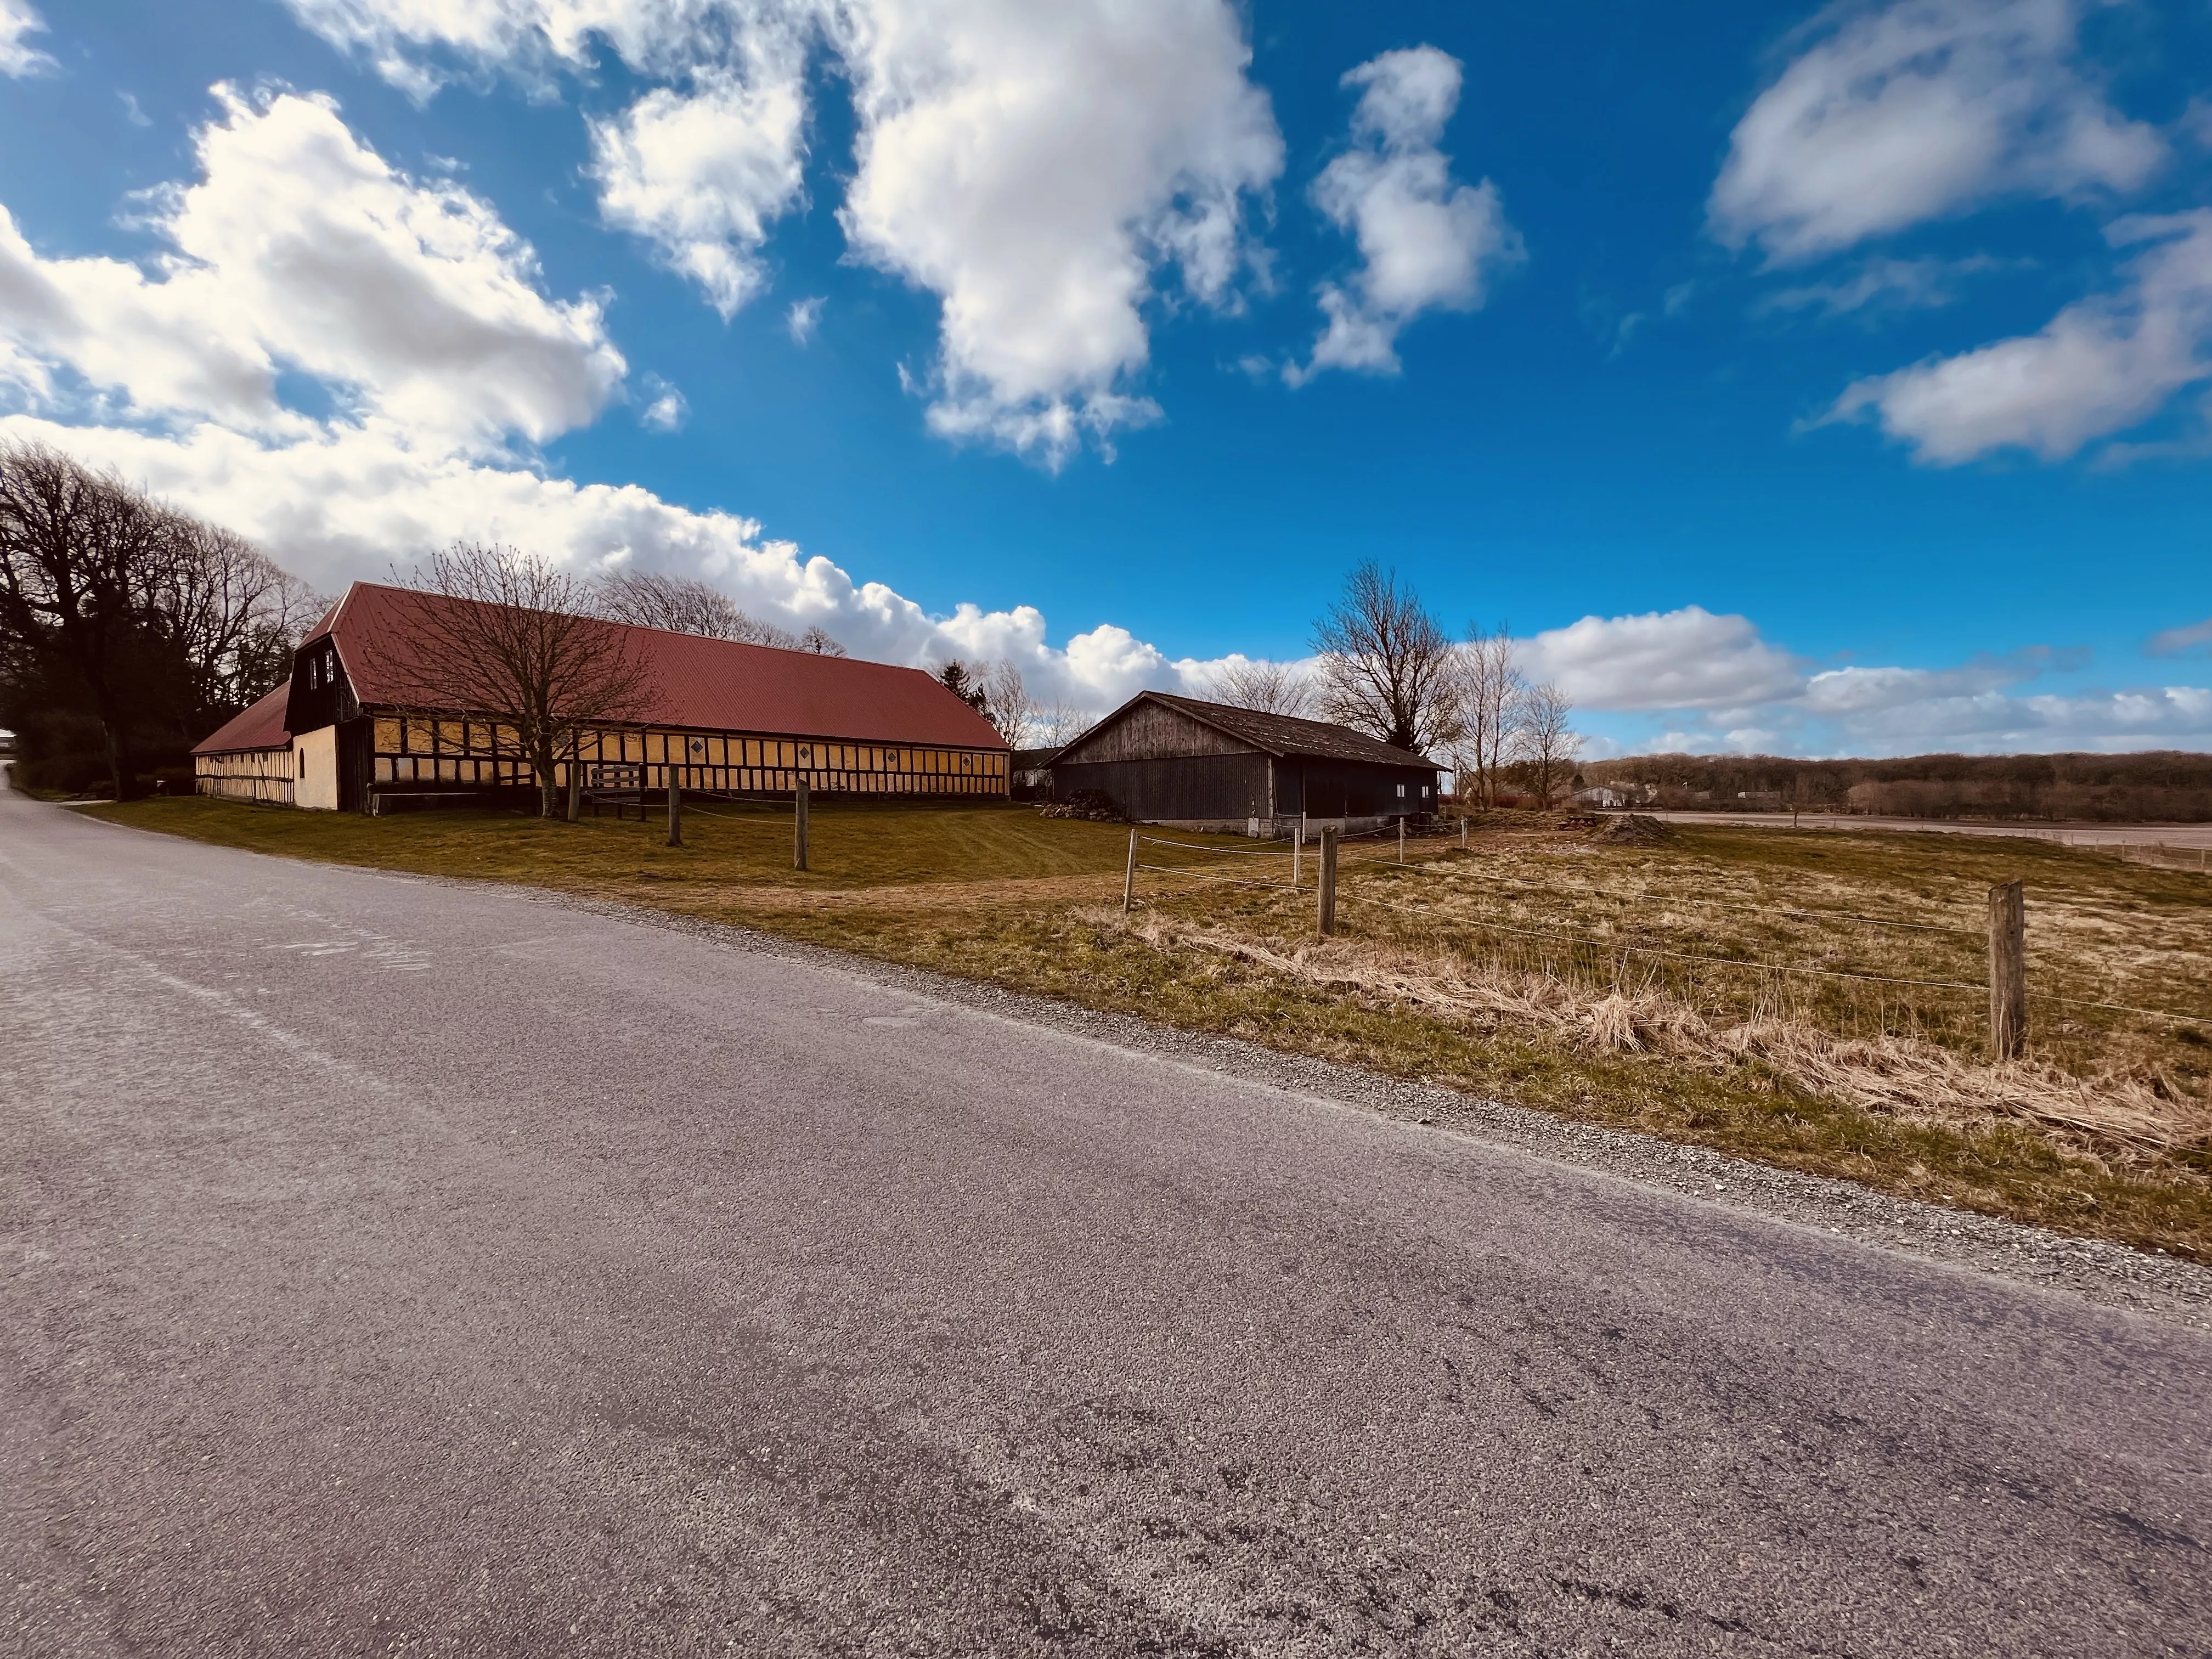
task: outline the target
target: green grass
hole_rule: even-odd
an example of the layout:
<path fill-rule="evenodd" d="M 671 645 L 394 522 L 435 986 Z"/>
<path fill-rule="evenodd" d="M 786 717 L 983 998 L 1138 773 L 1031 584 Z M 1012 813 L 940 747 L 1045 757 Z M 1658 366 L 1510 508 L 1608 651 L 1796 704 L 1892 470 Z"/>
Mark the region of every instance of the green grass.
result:
<path fill-rule="evenodd" d="M 659 820 L 554 822 L 479 812 L 407 814 L 377 819 L 191 799 L 82 808 L 110 820 L 269 854 L 546 887 L 640 903 L 1370 1068 L 1906 1194 L 2212 1260 L 2212 1162 L 2198 1151 L 2131 1163 L 2106 1161 L 2021 1127 L 1960 1127 L 1896 1119 L 1810 1094 L 1758 1060 L 1703 1066 L 1655 1054 L 1580 1051 L 1506 1028 L 1472 1029 L 1384 997 L 1295 981 L 1249 963 L 1154 946 L 1117 925 L 1127 830 L 1007 807 L 928 808 L 817 805 L 810 872 L 791 869 L 791 816 L 765 809 L 686 813 L 684 847 L 667 848 Z M 1626 893 L 1665 900 L 1673 939 L 1771 951 L 1820 939 L 1754 915 L 1740 938 L 1687 902 L 1699 895 L 1760 905 L 1854 904 L 1887 915 L 1972 921 L 1991 884 L 2024 875 L 2046 977 L 2076 986 L 2115 972 L 2130 994 L 2196 1000 L 2159 1006 L 2212 1006 L 2203 923 L 2212 917 L 2212 883 L 2036 842 L 1977 838 L 1698 829 L 1664 848 L 1588 848 L 1550 832 L 1479 835 L 1474 851 L 1403 871 L 1367 864 L 1346 871 L 1347 890 L 1463 887 L 1483 902 L 1506 890 L 1489 876 L 1541 874 L 1556 915 L 1592 924 Z M 1296 933 L 1310 899 L 1184 884 L 1170 913 L 1253 929 Z M 1146 861 L 1210 864 L 1211 854 L 1148 846 Z M 2195 1076 L 2200 1051 L 2183 1042 L 2168 1059 Z"/>
<path fill-rule="evenodd" d="M 409 812 L 378 818 L 194 798 L 102 805 L 83 810 L 109 820 L 275 854 L 459 877 L 597 888 L 645 872 L 659 879 L 830 892 L 911 884 L 1018 881 L 1120 872 L 1126 859 L 1127 829 L 1085 821 L 1043 819 L 1027 809 L 1005 805 L 950 809 L 817 804 L 810 817 L 810 870 L 793 868 L 793 819 L 788 808 L 696 807 L 684 813 L 684 847 L 665 845 L 665 818 L 585 818 L 577 823 L 482 811 Z"/>

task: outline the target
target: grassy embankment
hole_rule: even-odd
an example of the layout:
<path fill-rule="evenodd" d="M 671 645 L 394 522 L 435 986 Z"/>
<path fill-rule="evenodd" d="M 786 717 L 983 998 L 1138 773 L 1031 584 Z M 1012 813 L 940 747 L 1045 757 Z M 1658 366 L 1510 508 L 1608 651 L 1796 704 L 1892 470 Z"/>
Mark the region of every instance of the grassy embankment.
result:
<path fill-rule="evenodd" d="M 2050 994 L 2212 1015 L 2212 882 L 2028 841 L 1696 828 L 1659 847 L 1611 846 L 1555 824 L 1486 824 L 1465 851 L 1431 845 L 1402 870 L 1364 851 L 1346 870 L 1337 940 L 1311 939 L 1310 895 L 1146 874 L 1147 905 L 1125 924 L 1118 903 L 1127 830 L 1002 808 L 933 810 L 817 806 L 810 872 L 792 871 L 787 812 L 686 813 L 686 846 L 666 848 L 659 823 L 604 819 L 572 825 L 483 813 L 422 814 L 374 819 L 179 799 L 87 809 L 113 820 L 270 854 L 535 885 L 713 919 L 1349 1063 L 1908 1194 L 2212 1258 L 2212 1016 L 2195 1024 L 2051 1004 Z M 1980 995 L 1771 973 L 1680 957 L 1747 958 L 1969 985 L 1980 977 L 1981 897 L 1992 882 L 2028 881 L 2035 1054 L 2028 1065 L 1995 1069 L 1979 1062 Z M 1202 872 L 1286 876 L 1286 862 L 1150 846 L 1145 860 Z M 1910 921 L 1948 932 L 1869 927 L 1847 915 Z"/>

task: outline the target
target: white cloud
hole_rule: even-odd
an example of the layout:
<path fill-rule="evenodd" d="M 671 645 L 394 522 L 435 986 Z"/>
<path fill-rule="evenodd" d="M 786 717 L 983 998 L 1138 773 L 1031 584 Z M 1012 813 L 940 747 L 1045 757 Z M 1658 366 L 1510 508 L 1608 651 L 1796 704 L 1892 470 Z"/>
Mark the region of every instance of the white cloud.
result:
<path fill-rule="evenodd" d="M 662 87 L 647 92 L 616 119 L 592 124 L 592 173 L 599 184 L 601 210 L 608 223 L 649 239 L 670 268 L 696 282 L 726 320 L 765 283 L 758 253 L 773 221 L 789 210 L 801 193 L 806 106 L 799 77 L 804 60 L 782 62 L 762 56 L 746 77 L 702 70 L 689 94 Z"/>
<path fill-rule="evenodd" d="M 1839 421 L 1872 413 L 1887 435 L 1913 444 L 1917 459 L 1939 465 L 1958 464 L 1996 449 L 2016 446 L 2051 461 L 2070 456 L 2093 440 L 2132 427 L 2156 414 L 2179 389 L 2212 378 L 2212 209 L 2177 215 L 2122 219 L 2106 233 L 2117 246 L 2146 246 L 2127 268 L 2127 284 L 2116 294 L 2087 299 L 2063 308 L 2042 331 L 1856 383 L 1843 394 L 1827 418 Z"/>
<path fill-rule="evenodd" d="M 629 563 L 706 576 L 758 614 L 798 629 L 818 623 L 861 655 L 901 663 L 1010 656 L 1041 696 L 1102 710 L 1143 687 L 1194 684 L 1211 665 L 1176 661 L 1111 624 L 1051 647 L 1041 612 L 962 607 L 939 618 L 891 590 L 762 536 L 759 524 L 732 513 L 692 511 L 641 489 L 549 477 L 514 441 L 546 437 L 592 418 L 622 389 L 623 367 L 592 305 L 564 305 L 541 292 L 534 263 L 489 205 L 448 185 L 408 181 L 357 142 L 326 100 L 285 95 L 257 106 L 227 99 L 222 118 L 198 135 L 199 179 L 159 193 L 144 226 L 169 246 L 154 276 L 118 259 L 44 260 L 0 206 L 0 378 L 29 409 L 0 417 L 0 432 L 51 443 L 253 537 L 295 572 L 324 586 L 383 576 L 456 538 L 506 540 L 582 570 Z M 333 393 L 331 412 L 313 417 L 283 407 L 274 390 L 280 368 L 307 375 Z M 649 374 L 639 378 L 642 423 L 666 428 L 684 417 L 682 393 Z"/>
<path fill-rule="evenodd" d="M 1384 53 L 1345 75 L 1342 84 L 1364 89 L 1351 121 L 1354 147 L 1333 160 L 1312 185 L 1312 200 L 1334 224 L 1354 235 L 1365 263 L 1346 285 L 1323 284 L 1319 301 L 1327 321 L 1307 365 L 1286 369 L 1286 379 L 1297 385 L 1326 368 L 1397 373 L 1396 336 L 1416 317 L 1428 309 L 1472 310 L 1483 304 L 1490 279 L 1526 257 L 1520 235 L 1506 220 L 1497 188 L 1488 179 L 1474 187 L 1452 180 L 1449 159 L 1437 146 L 1459 100 L 1463 76 L 1459 61 L 1426 46 Z"/>
<path fill-rule="evenodd" d="M 1751 708 L 1714 709 L 1696 723 L 1673 726 L 1644 741 L 1629 740 L 1630 751 L 1765 752 L 1887 756 L 1944 751 L 1989 753 L 2212 746 L 2212 690 L 2184 685 L 2023 694 L 2015 688 L 2047 672 L 2075 671 L 2087 664 L 2087 652 L 2033 647 L 2000 657 L 1983 656 L 1955 667 L 1851 666 L 1814 673 L 1800 693 Z"/>
<path fill-rule="evenodd" d="M 641 386 L 647 399 L 639 416 L 640 423 L 651 430 L 665 433 L 678 431 L 689 417 L 689 404 L 681 390 L 656 374 L 649 373 L 641 377 Z"/>
<path fill-rule="evenodd" d="M 2087 652 L 2033 647 L 2000 657 L 1983 654 L 1958 667 L 1944 670 L 1850 666 L 1814 674 L 1806 684 L 1799 705 L 1815 715 L 1845 717 L 1870 714 L 1953 699 L 1984 697 L 2003 688 L 2032 680 L 2046 672 L 2080 667 L 2089 659 Z"/>
<path fill-rule="evenodd" d="M 244 429 L 297 434 L 303 423 L 276 398 L 276 372 L 292 368 L 327 382 L 343 402 L 463 441 L 489 441 L 507 432 L 540 440 L 592 417 L 618 388 L 624 370 L 593 301 L 557 303 L 538 292 L 535 257 L 486 204 L 453 185 L 413 182 L 359 143 L 327 100 L 285 94 L 255 105 L 219 88 L 224 115 L 196 135 L 201 179 L 157 194 L 147 225 L 173 250 L 155 263 L 158 280 L 122 260 L 40 258 L 0 208 L 0 337 L 40 372 L 26 383 L 48 398 L 61 393 L 48 369 L 62 364 L 139 416 L 206 416 Z"/>
<path fill-rule="evenodd" d="M 1837 720 L 1845 746 L 1854 752 L 1890 754 L 1945 750 L 1994 752 L 2137 749 L 2149 747 L 2202 747 L 2212 742 L 2212 689 L 2173 686 L 2123 690 L 2011 696 L 1993 690 L 1903 702 Z"/>
<path fill-rule="evenodd" d="M 1267 188 L 1280 171 L 1283 150 L 1266 96 L 1244 78 L 1250 55 L 1236 9 L 1223 0 L 1158 0 L 1039 6 L 1028 0 L 872 0 L 848 12 L 839 34 L 860 118 L 857 169 L 839 216 L 854 255 L 941 297 L 941 337 L 930 424 L 946 436 L 988 439 L 1056 464 L 1081 440 L 1156 416 L 1157 408 L 1130 387 L 1150 356 L 1145 308 L 1162 266 L 1178 265 L 1184 293 L 1206 304 L 1224 301 L 1241 261 L 1244 195 Z"/>
<path fill-rule="evenodd" d="M 1148 308 L 1172 266 L 1183 298 L 1227 305 L 1246 258 L 1245 203 L 1280 173 L 1283 150 L 1267 96 L 1245 78 L 1251 53 L 1231 0 L 1087 0 L 1049 6 L 1015 0 L 290 0 L 303 21 L 340 45 L 366 52 L 393 82 L 424 96 L 459 65 L 537 76 L 585 66 L 602 40 L 638 72 L 684 80 L 692 94 L 659 88 L 594 135 L 608 219 L 651 237 L 669 261 L 695 277 L 726 315 L 757 285 L 757 252 L 768 223 L 795 198 L 805 112 L 800 73 L 808 41 L 823 40 L 842 63 L 857 117 L 856 169 L 838 215 L 854 258 L 934 294 L 941 302 L 939 349 L 926 384 L 931 427 L 946 436 L 995 442 L 1056 465 L 1079 442 L 1158 415 L 1134 384 L 1150 359 Z"/>
<path fill-rule="evenodd" d="M 1790 63 L 1741 118 L 1707 206 L 1712 234 L 1730 247 L 1757 242 L 1774 262 L 1806 260 L 2007 194 L 2079 199 L 2141 185 L 2165 159 L 2165 143 L 2149 126 L 2122 118 L 2077 63 L 2077 7 L 2069 0 L 1905 0 L 1877 11 L 1830 10 L 1844 19 Z"/>
<path fill-rule="evenodd" d="M 1554 682 L 1579 706 L 1604 711 L 1741 708 L 1796 696 L 1804 684 L 1796 658 L 1766 643 L 1749 619 L 1689 606 L 1674 611 L 1603 618 L 1590 615 L 1567 627 L 1544 631 L 1519 644 L 1520 663 L 1530 678 Z"/>
<path fill-rule="evenodd" d="M 826 296 L 811 296 L 793 302 L 787 312 L 786 323 L 787 331 L 794 343 L 803 347 L 811 343 L 817 329 Z"/>
<path fill-rule="evenodd" d="M 0 0 L 0 75 L 20 77 L 54 67 L 54 61 L 48 54 L 27 45 L 23 38 L 27 34 L 45 32 L 46 26 L 39 12 L 26 0 Z"/>
<path fill-rule="evenodd" d="M 676 73 L 696 65 L 699 57 L 692 45 L 728 18 L 740 21 L 771 9 L 739 0 L 287 0 L 302 24 L 342 48 L 363 53 L 386 80 L 420 100 L 460 75 L 481 75 L 498 69 L 543 84 L 558 70 L 588 68 L 595 40 L 605 40 L 630 66 L 648 73 Z"/>

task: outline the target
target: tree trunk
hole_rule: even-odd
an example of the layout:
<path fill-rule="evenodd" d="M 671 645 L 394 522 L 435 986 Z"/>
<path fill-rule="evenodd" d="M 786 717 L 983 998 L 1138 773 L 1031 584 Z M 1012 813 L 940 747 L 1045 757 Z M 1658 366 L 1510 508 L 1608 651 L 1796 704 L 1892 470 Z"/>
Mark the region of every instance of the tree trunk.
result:
<path fill-rule="evenodd" d="M 127 735 L 118 720 L 103 716 L 101 722 L 106 751 L 115 799 L 118 802 L 129 799 L 129 787 L 135 782 L 135 775 L 131 766 Z"/>

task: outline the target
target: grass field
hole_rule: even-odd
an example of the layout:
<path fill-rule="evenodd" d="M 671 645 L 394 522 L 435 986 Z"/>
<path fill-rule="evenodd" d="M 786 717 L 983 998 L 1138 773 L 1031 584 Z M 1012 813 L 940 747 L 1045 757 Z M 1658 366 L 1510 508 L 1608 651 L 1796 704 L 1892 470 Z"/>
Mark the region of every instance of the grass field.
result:
<path fill-rule="evenodd" d="M 684 848 L 667 848 L 659 821 L 550 823 L 499 814 L 425 813 L 374 819 L 189 799 L 86 808 L 112 820 L 283 855 L 537 885 L 713 919 L 1366 1066 L 1909 1194 L 2212 1259 L 2212 1019 L 2159 1019 L 2052 1003 L 2051 995 L 2212 1016 L 2212 882 L 2028 841 L 1686 827 L 1662 847 L 1606 845 L 1576 830 L 1504 814 L 1457 843 L 1422 847 L 1402 869 L 1371 846 L 1345 866 L 1338 939 L 1313 939 L 1310 893 L 1225 884 L 1208 876 L 1284 879 L 1288 860 L 1232 857 L 1222 848 L 1146 846 L 1144 860 L 1184 873 L 1145 873 L 1135 916 L 1119 913 L 1127 830 L 1008 808 L 900 809 L 817 804 L 809 872 L 793 871 L 788 811 L 687 811 Z M 1980 1061 L 1980 994 L 1787 975 L 1746 961 L 1971 985 L 1980 977 L 1982 896 L 1992 883 L 2028 881 L 2034 1048 L 2028 1064 L 1994 1068 Z M 1847 915 L 1917 925 L 1877 928 Z"/>

